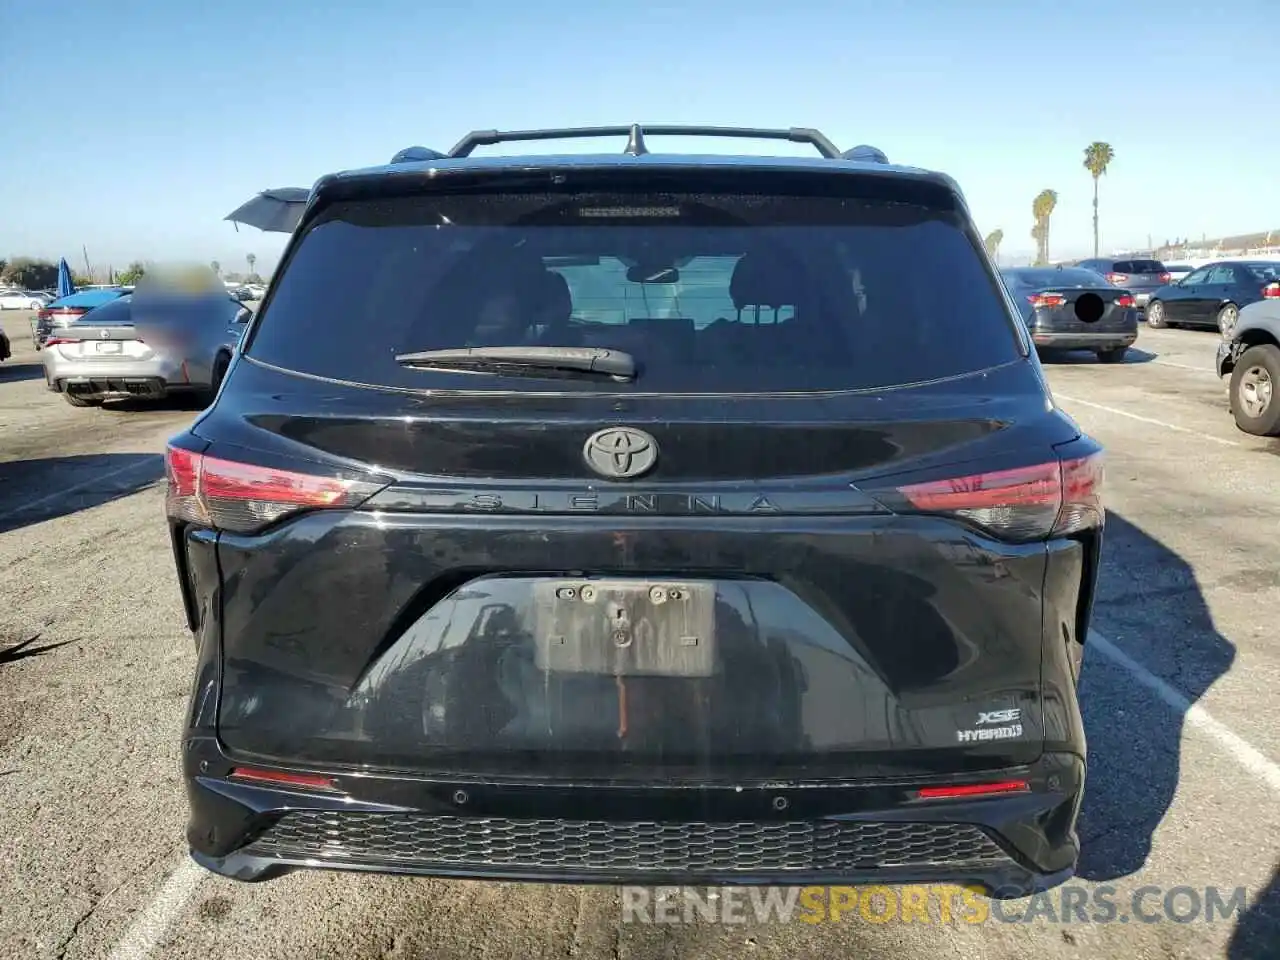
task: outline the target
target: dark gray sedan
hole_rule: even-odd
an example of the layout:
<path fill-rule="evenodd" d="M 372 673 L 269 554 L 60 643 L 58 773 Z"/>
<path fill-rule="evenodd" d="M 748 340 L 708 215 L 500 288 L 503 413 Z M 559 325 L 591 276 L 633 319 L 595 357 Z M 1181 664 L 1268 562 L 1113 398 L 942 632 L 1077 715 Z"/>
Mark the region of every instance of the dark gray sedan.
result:
<path fill-rule="evenodd" d="M 1137 339 L 1139 315 L 1134 296 L 1127 290 L 1114 287 L 1102 276 L 1090 270 L 1068 267 L 1046 267 L 1042 268 L 1015 268 L 1002 271 L 1005 282 L 1026 323 L 1037 350 L 1062 349 L 1081 349 L 1093 351 L 1101 362 L 1122 363 L 1127 350 Z"/>

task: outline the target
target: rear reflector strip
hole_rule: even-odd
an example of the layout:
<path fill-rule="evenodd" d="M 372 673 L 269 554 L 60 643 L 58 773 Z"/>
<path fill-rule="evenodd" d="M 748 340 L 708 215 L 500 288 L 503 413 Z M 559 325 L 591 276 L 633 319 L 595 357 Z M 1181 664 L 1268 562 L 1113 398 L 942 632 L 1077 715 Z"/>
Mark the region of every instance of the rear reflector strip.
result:
<path fill-rule="evenodd" d="M 287 786 L 332 790 L 336 789 L 336 781 L 330 778 L 318 775 L 275 771 L 253 768 L 234 768 L 229 775 L 229 779 Z"/>
<path fill-rule="evenodd" d="M 948 786 L 926 787 L 917 791 L 917 797 L 922 800 L 979 797 L 979 796 L 1030 792 L 1030 784 L 1024 780 L 1010 780 L 997 782 Z"/>

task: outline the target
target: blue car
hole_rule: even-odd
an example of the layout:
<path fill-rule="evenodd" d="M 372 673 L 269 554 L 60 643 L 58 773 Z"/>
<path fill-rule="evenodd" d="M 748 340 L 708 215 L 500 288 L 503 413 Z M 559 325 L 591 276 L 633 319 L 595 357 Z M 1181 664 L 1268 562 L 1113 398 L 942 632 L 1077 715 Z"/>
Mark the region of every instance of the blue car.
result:
<path fill-rule="evenodd" d="M 63 329 L 83 316 L 91 310 L 125 296 L 129 291 L 121 287 L 87 289 L 55 300 L 38 312 L 32 322 L 32 339 L 37 350 L 42 349 L 55 330 Z"/>

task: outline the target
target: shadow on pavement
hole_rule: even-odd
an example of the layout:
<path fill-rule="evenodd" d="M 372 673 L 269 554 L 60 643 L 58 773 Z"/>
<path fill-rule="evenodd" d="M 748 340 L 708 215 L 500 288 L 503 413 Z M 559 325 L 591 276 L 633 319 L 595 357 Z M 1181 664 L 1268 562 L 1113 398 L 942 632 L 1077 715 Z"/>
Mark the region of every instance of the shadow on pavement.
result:
<path fill-rule="evenodd" d="M 1089 351 L 1045 350 L 1039 352 L 1041 363 L 1048 365 L 1089 365 L 1093 364 L 1102 365 L 1095 354 Z M 1157 359 L 1158 355 L 1145 350 L 1131 346 L 1125 354 L 1124 365 L 1131 365 L 1147 363 Z"/>
<path fill-rule="evenodd" d="M 1088 742 L 1088 778 L 1080 828 L 1082 849 L 1078 875 L 1092 881 L 1112 881 L 1141 870 L 1150 852 L 1152 837 L 1170 806 L 1179 782 L 1183 716 L 1170 717 L 1174 709 L 1135 683 L 1116 683 L 1116 669 L 1106 657 L 1087 648 L 1080 695 Z M 1217 632 L 1193 571 L 1182 558 L 1116 513 L 1108 513 L 1094 624 L 1100 633 L 1116 638 L 1131 635 L 1161 638 L 1165 655 L 1159 664 L 1134 656 L 1193 703 L 1233 665 L 1235 647 Z"/>
<path fill-rule="evenodd" d="M 97 454 L 0 462 L 0 534 L 94 507 L 131 495 L 155 484 L 163 475 L 163 456 L 156 454 Z"/>
<path fill-rule="evenodd" d="M 42 363 L 30 362 L 14 362 L 10 359 L 0 363 L 0 383 L 11 382 L 20 382 L 44 379 L 44 369 Z"/>
<path fill-rule="evenodd" d="M 1098 652 L 1086 653 L 1080 693 L 1089 749 L 1088 778 L 1080 824 L 1082 850 L 1077 876 L 1094 882 L 1112 882 L 1141 870 L 1152 850 L 1152 840 L 1171 804 L 1179 784 L 1184 717 L 1145 688 L 1117 680 L 1117 668 Z M 1147 655 L 1134 655 L 1144 666 L 1194 703 L 1234 664 L 1235 648 L 1216 628 L 1192 568 L 1176 553 L 1115 513 L 1109 513 L 1094 624 L 1108 639 L 1134 635 L 1158 639 L 1165 655 L 1156 663 Z M 1278 955 L 1265 952 L 1280 943 L 1280 879 L 1274 876 L 1268 890 L 1255 896 L 1233 935 L 1230 960 Z M 1230 886 L 1229 876 L 1209 881 Z"/>
<path fill-rule="evenodd" d="M 33 645 L 40 637 L 40 633 L 29 638 L 11 645 L 0 650 L 0 666 L 24 659 L 41 655 L 74 642 L 73 640 L 62 641 L 40 645 Z"/>
<path fill-rule="evenodd" d="M 1227 946 L 1227 960 L 1263 960 L 1280 955 L 1280 866 L 1276 867 L 1268 887 L 1258 893 L 1244 917 L 1239 921 Z"/>

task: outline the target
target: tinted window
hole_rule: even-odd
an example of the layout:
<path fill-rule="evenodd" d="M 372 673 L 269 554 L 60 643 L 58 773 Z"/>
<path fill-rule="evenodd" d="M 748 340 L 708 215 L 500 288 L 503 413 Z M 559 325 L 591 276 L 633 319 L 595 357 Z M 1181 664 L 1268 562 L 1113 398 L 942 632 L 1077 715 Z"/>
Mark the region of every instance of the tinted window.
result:
<path fill-rule="evenodd" d="M 104 325 L 127 324 L 131 323 L 131 297 L 122 297 L 88 311 L 74 322 L 78 323 Z"/>
<path fill-rule="evenodd" d="M 1154 260 L 1125 260 L 1116 261 L 1113 268 L 1115 272 L 1130 274 L 1157 274 L 1166 272 L 1162 263 Z"/>
<path fill-rule="evenodd" d="M 1252 278 L 1265 283 L 1280 281 L 1280 263 L 1253 263 L 1245 266 Z"/>
<path fill-rule="evenodd" d="M 1032 288 L 1041 289 L 1055 286 L 1060 287 L 1078 288 L 1094 286 L 1107 286 L 1107 282 L 1103 276 L 1091 270 L 1076 267 L 1060 269 L 1053 268 L 1041 269 L 1011 270 L 1005 273 L 1006 278 L 1012 283 L 1020 288 Z"/>
<path fill-rule="evenodd" d="M 694 195 L 652 197 L 519 194 L 501 197 L 446 197 L 340 203 L 328 209 L 291 255 L 246 349 L 249 356 L 287 368 L 351 381 L 410 387 L 696 392 L 873 388 L 963 374 L 1016 359 L 1021 353 L 1002 297 L 958 215 L 907 205 L 835 199 L 799 199 Z M 634 383 L 509 379 L 406 368 L 395 361 L 396 354 L 444 348 L 533 344 L 614 348 L 633 354 L 641 370 Z"/>

